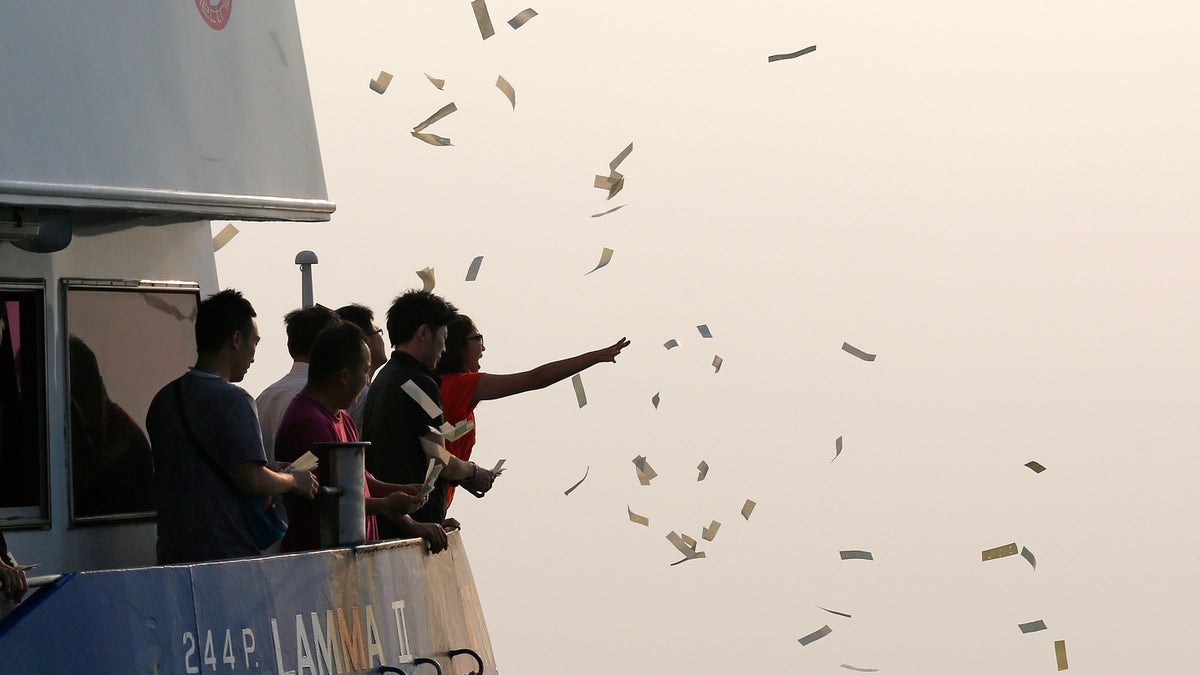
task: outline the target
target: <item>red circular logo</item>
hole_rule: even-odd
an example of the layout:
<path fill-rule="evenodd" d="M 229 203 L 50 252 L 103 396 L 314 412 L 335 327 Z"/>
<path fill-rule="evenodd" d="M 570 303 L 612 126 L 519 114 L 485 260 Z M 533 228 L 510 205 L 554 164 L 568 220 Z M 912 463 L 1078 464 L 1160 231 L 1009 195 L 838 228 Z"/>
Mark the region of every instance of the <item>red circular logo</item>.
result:
<path fill-rule="evenodd" d="M 195 0 L 196 5 L 201 15 L 209 26 L 215 30 L 220 30 L 226 26 L 230 16 L 232 5 L 232 0 Z"/>

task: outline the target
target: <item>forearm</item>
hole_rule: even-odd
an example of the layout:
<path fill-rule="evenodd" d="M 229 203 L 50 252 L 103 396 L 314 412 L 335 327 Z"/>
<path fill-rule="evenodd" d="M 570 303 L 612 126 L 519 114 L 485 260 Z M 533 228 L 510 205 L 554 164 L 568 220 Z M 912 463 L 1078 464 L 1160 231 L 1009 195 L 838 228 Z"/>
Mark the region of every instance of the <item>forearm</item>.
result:
<path fill-rule="evenodd" d="M 236 465 L 231 472 L 235 486 L 242 492 L 253 495 L 266 496 L 288 492 L 296 487 L 296 480 L 291 474 L 276 472 L 260 464 L 248 462 Z"/>
<path fill-rule="evenodd" d="M 563 380 L 603 361 L 603 350 L 596 350 L 579 355 L 545 364 L 529 371 L 533 389 L 541 389 Z"/>
<path fill-rule="evenodd" d="M 366 472 L 365 477 L 368 489 L 370 493 L 373 497 L 385 497 L 400 489 L 400 485 L 381 481 L 368 472 Z"/>
<path fill-rule="evenodd" d="M 369 516 L 391 516 L 385 499 L 373 497 L 365 500 L 365 513 Z"/>
<path fill-rule="evenodd" d="M 604 350 L 597 350 L 545 364 L 531 370 L 519 373 L 502 375 L 482 374 L 476 387 L 473 397 L 475 403 L 485 400 L 492 400 L 530 391 L 541 389 L 563 380 L 605 360 Z"/>
<path fill-rule="evenodd" d="M 456 481 L 473 478 L 478 470 L 475 464 L 471 462 L 466 462 L 454 456 L 450 456 L 450 461 L 441 472 L 440 478 L 447 480 Z"/>

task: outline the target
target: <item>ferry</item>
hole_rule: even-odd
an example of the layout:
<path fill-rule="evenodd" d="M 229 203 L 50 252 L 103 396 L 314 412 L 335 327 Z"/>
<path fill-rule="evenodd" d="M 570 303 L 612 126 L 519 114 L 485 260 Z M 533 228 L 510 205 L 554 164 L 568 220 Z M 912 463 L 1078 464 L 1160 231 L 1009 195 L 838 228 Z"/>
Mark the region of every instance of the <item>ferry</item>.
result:
<path fill-rule="evenodd" d="M 430 556 L 420 539 L 345 546 L 307 553 L 156 567 L 152 467 L 144 426 L 145 412 L 156 391 L 195 362 L 193 324 L 199 299 L 218 290 L 212 220 L 327 222 L 336 208 L 327 195 L 295 5 L 291 0 L 126 0 L 120 3 L 0 2 L 0 378 L 0 527 L 19 562 L 31 564 L 31 592 L 0 621 L 0 671 L 7 673 L 274 673 L 279 675 L 377 673 L 492 675 L 498 673 L 462 538 L 452 531 L 448 551 Z"/>

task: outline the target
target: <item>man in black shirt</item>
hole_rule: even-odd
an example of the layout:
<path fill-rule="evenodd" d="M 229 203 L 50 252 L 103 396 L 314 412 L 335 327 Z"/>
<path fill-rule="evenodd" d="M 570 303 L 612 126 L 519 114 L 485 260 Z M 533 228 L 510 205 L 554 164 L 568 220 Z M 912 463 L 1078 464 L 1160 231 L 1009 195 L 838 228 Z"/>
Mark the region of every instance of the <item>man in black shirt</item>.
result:
<path fill-rule="evenodd" d="M 369 390 L 364 410 L 361 438 L 372 443 L 366 454 L 366 468 L 380 480 L 395 483 L 423 483 L 429 458 L 434 458 L 445 465 L 426 506 L 412 515 L 390 520 L 379 520 L 380 538 L 402 538 L 419 536 L 425 539 L 435 554 L 447 546 L 444 532 L 446 485 L 450 481 L 465 485 L 479 493 L 491 489 L 494 474 L 436 449 L 442 441 L 435 429 L 442 426 L 440 385 L 434 370 L 444 350 L 448 323 L 457 316 L 457 309 L 442 298 L 427 291 L 409 291 L 396 299 L 388 310 L 386 325 L 389 339 L 394 348 L 391 357 L 376 376 Z M 414 383 L 419 390 L 405 391 L 405 384 Z M 418 398 L 426 398 L 424 407 Z"/>

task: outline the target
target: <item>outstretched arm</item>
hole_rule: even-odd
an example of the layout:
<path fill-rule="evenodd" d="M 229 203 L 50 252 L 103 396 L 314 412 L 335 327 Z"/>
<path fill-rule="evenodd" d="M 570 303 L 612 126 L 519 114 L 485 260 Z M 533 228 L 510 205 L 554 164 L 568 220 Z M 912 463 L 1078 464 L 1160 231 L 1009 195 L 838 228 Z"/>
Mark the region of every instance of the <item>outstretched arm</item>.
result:
<path fill-rule="evenodd" d="M 475 391 L 472 403 L 476 404 L 481 401 L 501 398 L 528 391 L 544 388 L 578 373 L 594 365 L 605 362 L 614 362 L 623 349 L 630 344 L 625 337 L 610 346 L 565 359 L 545 364 L 526 372 L 504 375 L 482 374 Z"/>

